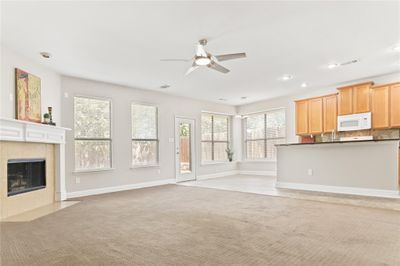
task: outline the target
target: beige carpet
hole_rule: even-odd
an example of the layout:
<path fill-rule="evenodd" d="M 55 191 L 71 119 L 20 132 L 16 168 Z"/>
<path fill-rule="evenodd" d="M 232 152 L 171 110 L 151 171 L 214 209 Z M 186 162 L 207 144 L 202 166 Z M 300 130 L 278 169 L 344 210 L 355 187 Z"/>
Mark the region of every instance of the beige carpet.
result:
<path fill-rule="evenodd" d="M 81 202 L 70 207 L 30 222 L 22 223 L 1 223 L 1 265 L 218 265 L 400 265 L 400 212 L 311 201 L 203 188 L 169 185 L 165 186 L 83 198 Z"/>

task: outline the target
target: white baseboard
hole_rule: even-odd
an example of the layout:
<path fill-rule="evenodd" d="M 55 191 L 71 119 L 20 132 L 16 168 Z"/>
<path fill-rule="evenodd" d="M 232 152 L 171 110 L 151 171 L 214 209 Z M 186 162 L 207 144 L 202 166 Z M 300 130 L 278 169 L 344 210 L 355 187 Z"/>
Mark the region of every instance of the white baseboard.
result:
<path fill-rule="evenodd" d="M 239 174 L 246 175 L 254 175 L 271 176 L 275 176 L 277 175 L 276 171 L 251 171 L 243 170 L 239 170 Z"/>
<path fill-rule="evenodd" d="M 275 187 L 280 188 L 293 189 L 311 191 L 326 192 L 344 194 L 348 194 L 366 196 L 382 197 L 391 198 L 400 198 L 400 193 L 396 190 L 382 190 L 378 189 L 358 188 L 353 187 L 331 186 L 311 184 L 297 183 L 281 182 L 277 182 Z"/>
<path fill-rule="evenodd" d="M 70 192 L 67 193 L 67 199 L 80 197 L 108 193 L 122 191 L 136 189 L 151 187 L 169 184 L 173 184 L 176 183 L 175 179 L 163 179 L 165 180 L 160 180 L 141 183 L 116 186 L 110 187 L 100 188 L 85 190 Z"/>
<path fill-rule="evenodd" d="M 196 180 L 202 180 L 214 178 L 223 177 L 227 176 L 234 175 L 238 174 L 240 172 L 237 170 L 233 170 L 231 171 L 227 171 L 215 173 L 214 174 L 200 175 L 196 177 Z"/>

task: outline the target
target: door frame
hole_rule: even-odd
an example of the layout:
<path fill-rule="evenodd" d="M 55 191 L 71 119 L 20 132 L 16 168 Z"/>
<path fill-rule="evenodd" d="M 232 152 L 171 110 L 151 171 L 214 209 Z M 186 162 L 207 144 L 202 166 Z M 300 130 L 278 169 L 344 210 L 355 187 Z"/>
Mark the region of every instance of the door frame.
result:
<path fill-rule="evenodd" d="M 175 115 L 174 122 L 174 150 L 175 172 L 175 181 L 178 182 L 192 181 L 197 180 L 197 161 L 196 150 L 197 152 L 196 145 L 196 118 L 187 116 Z M 177 148 L 178 134 L 177 130 L 178 124 L 179 119 L 187 120 L 191 120 L 193 123 L 193 127 L 192 132 L 191 132 L 193 145 L 191 145 L 191 157 L 192 171 L 194 178 L 192 179 L 186 180 L 182 180 L 178 181 L 179 170 L 178 161 L 177 151 L 176 148 Z"/>

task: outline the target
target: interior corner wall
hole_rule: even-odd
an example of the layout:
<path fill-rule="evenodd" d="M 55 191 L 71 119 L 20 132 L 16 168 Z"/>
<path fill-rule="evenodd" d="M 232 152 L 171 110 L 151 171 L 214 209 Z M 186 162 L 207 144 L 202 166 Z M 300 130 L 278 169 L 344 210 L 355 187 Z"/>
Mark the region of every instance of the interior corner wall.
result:
<path fill-rule="evenodd" d="M 207 111 L 230 114 L 234 115 L 236 111 L 235 107 L 169 95 L 161 92 L 131 88 L 107 83 L 63 76 L 61 80 L 62 86 L 62 115 L 63 127 L 74 128 L 73 109 L 73 96 L 90 96 L 108 98 L 112 103 L 112 117 L 113 133 L 112 137 L 113 153 L 113 169 L 109 171 L 78 173 L 74 172 L 74 140 L 73 131 L 67 132 L 66 157 L 66 185 L 68 193 L 119 186 L 131 185 L 141 183 L 171 179 L 175 179 L 175 147 L 174 142 L 169 142 L 169 138 L 175 139 L 175 116 L 181 116 L 195 119 L 195 133 L 196 173 L 197 177 L 202 176 L 233 172 L 237 170 L 237 165 L 233 163 L 228 163 L 201 165 L 201 145 L 200 141 L 201 133 L 201 111 Z M 159 167 L 152 167 L 131 169 L 131 102 L 149 103 L 157 106 L 159 113 Z M 78 176 L 81 182 L 75 182 Z"/>
<path fill-rule="evenodd" d="M 16 103 L 15 94 L 15 68 L 18 68 L 39 77 L 41 80 L 41 106 L 42 114 L 47 113 L 47 107 L 53 107 L 53 120 L 59 125 L 61 125 L 61 78 L 59 74 L 43 65 L 37 63 L 1 45 L 1 86 L 0 117 L 5 118 L 15 118 L 15 101 Z"/>
<path fill-rule="evenodd" d="M 337 92 L 336 88 L 348 85 L 369 81 L 373 81 L 376 85 L 395 82 L 400 82 L 400 72 L 357 80 L 347 83 L 340 83 L 335 86 L 315 88 L 309 88 L 302 91 L 302 93 L 268 100 L 261 101 L 240 106 L 237 107 L 237 114 L 246 114 L 278 108 L 285 108 L 286 120 L 286 129 L 287 143 L 295 143 L 299 142 L 299 138 L 296 136 L 295 129 L 295 105 L 294 101 L 296 100 L 319 96 Z M 259 172 L 268 171 L 276 171 L 276 162 L 265 161 L 255 162 L 247 162 L 244 160 L 239 165 L 239 171 L 254 171 Z"/>

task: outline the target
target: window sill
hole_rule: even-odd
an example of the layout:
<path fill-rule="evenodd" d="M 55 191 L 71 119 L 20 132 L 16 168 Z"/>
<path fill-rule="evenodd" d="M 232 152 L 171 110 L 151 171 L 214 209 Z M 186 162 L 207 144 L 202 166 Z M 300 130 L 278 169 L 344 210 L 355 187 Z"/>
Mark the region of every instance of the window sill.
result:
<path fill-rule="evenodd" d="M 158 164 L 156 165 L 143 165 L 131 166 L 130 169 L 134 170 L 134 169 L 149 168 L 160 168 L 160 165 Z"/>
<path fill-rule="evenodd" d="M 200 166 L 214 165 L 229 164 L 234 164 L 239 162 L 237 161 L 231 161 L 233 162 L 227 161 L 211 161 L 209 162 L 201 162 Z"/>
<path fill-rule="evenodd" d="M 112 171 L 116 169 L 114 168 L 104 168 L 100 169 L 95 169 L 79 170 L 75 170 L 72 172 L 76 174 L 83 173 L 88 173 L 99 172 Z"/>

